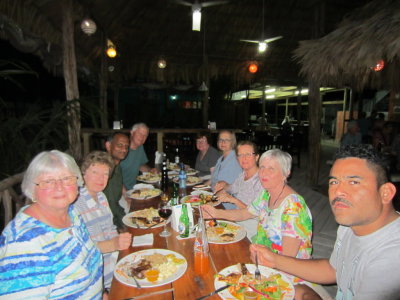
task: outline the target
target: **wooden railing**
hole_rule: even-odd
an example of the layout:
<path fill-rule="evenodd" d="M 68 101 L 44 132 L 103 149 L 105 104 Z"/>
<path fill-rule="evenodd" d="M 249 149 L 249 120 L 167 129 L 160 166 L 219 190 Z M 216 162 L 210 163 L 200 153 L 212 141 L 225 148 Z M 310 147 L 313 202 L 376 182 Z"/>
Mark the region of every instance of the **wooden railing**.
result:
<path fill-rule="evenodd" d="M 0 181 L 0 204 L 4 214 L 3 224 L 0 225 L 0 227 L 5 227 L 13 218 L 16 212 L 23 206 L 30 202 L 30 200 L 20 193 L 20 185 L 22 181 L 24 173 L 19 173 Z"/>

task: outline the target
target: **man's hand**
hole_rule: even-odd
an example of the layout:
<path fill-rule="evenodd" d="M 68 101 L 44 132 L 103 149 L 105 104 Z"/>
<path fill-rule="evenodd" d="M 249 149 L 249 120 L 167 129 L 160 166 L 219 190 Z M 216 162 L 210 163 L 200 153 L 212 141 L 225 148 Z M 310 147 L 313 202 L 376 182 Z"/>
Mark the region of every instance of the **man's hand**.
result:
<path fill-rule="evenodd" d="M 120 234 L 114 238 L 114 242 L 117 250 L 124 250 L 128 248 L 131 244 L 132 240 L 132 236 L 131 233 L 127 232 L 125 232 Z"/>
<path fill-rule="evenodd" d="M 252 261 L 255 262 L 255 257 L 257 253 L 257 255 L 258 263 L 261 265 L 273 268 L 276 268 L 276 264 L 275 260 L 276 254 L 269 250 L 266 246 L 257 244 L 251 244 L 249 248 L 250 249 L 251 257 Z"/>

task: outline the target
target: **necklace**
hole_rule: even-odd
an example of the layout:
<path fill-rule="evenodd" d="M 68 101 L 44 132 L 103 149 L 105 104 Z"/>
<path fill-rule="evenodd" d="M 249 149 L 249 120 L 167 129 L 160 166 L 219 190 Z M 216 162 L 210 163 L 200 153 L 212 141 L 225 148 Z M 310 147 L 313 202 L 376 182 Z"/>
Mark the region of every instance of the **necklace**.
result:
<path fill-rule="evenodd" d="M 269 213 L 268 211 L 268 216 L 270 216 L 273 209 L 274 209 L 275 205 L 282 194 L 284 189 L 286 185 L 287 184 L 284 184 L 281 191 L 280 192 L 278 196 L 273 203 L 271 208 L 270 209 Z"/>

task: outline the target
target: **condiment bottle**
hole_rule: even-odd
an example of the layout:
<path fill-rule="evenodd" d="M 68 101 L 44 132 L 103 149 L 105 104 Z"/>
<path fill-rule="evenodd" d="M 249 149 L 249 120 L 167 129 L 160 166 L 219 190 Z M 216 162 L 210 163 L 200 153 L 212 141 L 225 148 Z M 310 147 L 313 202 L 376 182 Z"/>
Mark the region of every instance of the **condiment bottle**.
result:
<path fill-rule="evenodd" d="M 179 189 L 178 184 L 173 183 L 173 187 L 171 199 L 171 205 L 175 205 L 179 204 L 179 195 L 178 191 Z"/>
<path fill-rule="evenodd" d="M 169 183 L 168 174 L 166 160 L 166 155 L 164 154 L 162 163 L 161 178 L 161 190 L 166 193 L 168 192 L 168 185 Z"/>
<path fill-rule="evenodd" d="M 182 204 L 182 208 L 181 215 L 179 219 L 179 229 L 180 237 L 185 238 L 186 238 L 189 236 L 190 228 L 188 212 L 187 208 L 187 204 Z"/>
<path fill-rule="evenodd" d="M 178 165 L 180 163 L 179 150 L 180 149 L 176 148 L 175 163 L 176 164 Z"/>
<path fill-rule="evenodd" d="M 186 186 L 186 179 L 187 177 L 184 164 L 182 162 L 181 164 L 181 168 L 178 176 L 179 180 L 179 198 L 181 198 L 187 195 Z"/>
<path fill-rule="evenodd" d="M 206 230 L 203 218 L 201 215 L 198 221 L 198 225 L 196 231 L 196 237 L 194 243 L 194 260 L 195 264 L 194 269 L 195 273 L 202 275 L 206 274 L 210 270 L 209 253 L 209 248 Z"/>

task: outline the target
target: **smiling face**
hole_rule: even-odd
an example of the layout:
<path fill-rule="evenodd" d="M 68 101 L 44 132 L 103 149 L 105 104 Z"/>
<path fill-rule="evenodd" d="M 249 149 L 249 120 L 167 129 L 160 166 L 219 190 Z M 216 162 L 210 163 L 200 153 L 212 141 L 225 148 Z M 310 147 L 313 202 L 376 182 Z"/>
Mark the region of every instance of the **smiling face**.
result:
<path fill-rule="evenodd" d="M 249 145 L 241 145 L 237 147 L 237 156 L 239 163 L 243 170 L 249 170 L 257 166 L 258 155 L 255 154 L 254 151 L 253 147 Z"/>
<path fill-rule="evenodd" d="M 372 224 L 378 219 L 382 212 L 383 208 L 382 197 L 381 199 L 383 186 L 379 188 L 377 184 L 376 174 L 368 166 L 366 160 L 357 158 L 346 158 L 336 160 L 330 172 L 329 187 L 329 200 L 337 222 L 342 225 L 350 226 L 356 229 L 368 226 Z"/>
<path fill-rule="evenodd" d="M 78 193 L 78 188 L 77 183 L 70 185 L 66 185 L 62 183 L 59 179 L 65 178 L 71 176 L 77 176 L 65 168 L 62 168 L 55 172 L 46 173 L 39 175 L 34 182 L 37 183 L 50 180 L 55 179 L 56 181 L 54 188 L 42 189 L 38 187 L 40 186 L 35 186 L 34 191 L 34 198 L 38 203 L 42 207 L 46 209 L 53 210 L 67 210 L 70 204 L 74 202 L 77 197 Z"/>
<path fill-rule="evenodd" d="M 110 169 L 108 165 L 104 164 L 96 163 L 89 166 L 89 167 L 85 172 L 84 177 L 85 185 L 88 191 L 91 195 L 95 195 L 99 192 L 103 191 L 107 184 L 109 177 L 110 173 Z"/>
<path fill-rule="evenodd" d="M 140 127 L 135 130 L 136 131 L 131 131 L 131 144 L 133 147 L 135 149 L 145 143 L 149 133 L 148 129 L 144 127 Z"/>
<path fill-rule="evenodd" d="M 222 132 L 219 134 L 218 143 L 218 148 L 222 151 L 224 155 L 229 154 L 229 153 L 233 148 L 233 142 L 232 135 L 228 132 Z"/>
<path fill-rule="evenodd" d="M 127 136 L 123 134 L 116 134 L 111 142 L 106 142 L 106 147 L 107 151 L 112 157 L 116 164 L 117 163 L 118 163 L 125 158 L 128 152 L 129 144 L 129 140 Z"/>
<path fill-rule="evenodd" d="M 260 161 L 259 170 L 259 177 L 262 185 L 266 190 L 272 189 L 278 186 L 280 187 L 285 183 L 286 177 L 288 177 L 283 174 L 282 168 L 279 164 L 276 159 L 269 157 L 267 157 Z"/>
<path fill-rule="evenodd" d="M 209 146 L 208 141 L 207 143 L 207 138 L 203 136 L 204 137 L 201 137 L 197 139 L 196 140 L 196 144 L 197 150 L 201 151 L 202 152 L 206 152 L 208 150 Z"/>

